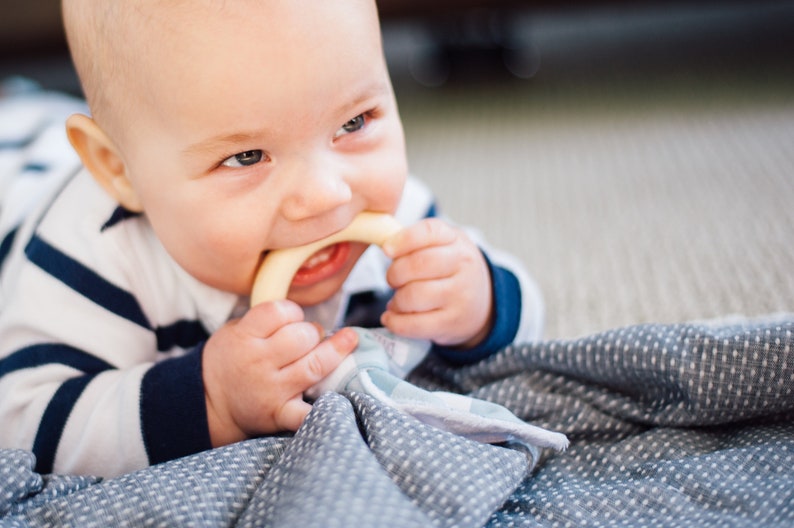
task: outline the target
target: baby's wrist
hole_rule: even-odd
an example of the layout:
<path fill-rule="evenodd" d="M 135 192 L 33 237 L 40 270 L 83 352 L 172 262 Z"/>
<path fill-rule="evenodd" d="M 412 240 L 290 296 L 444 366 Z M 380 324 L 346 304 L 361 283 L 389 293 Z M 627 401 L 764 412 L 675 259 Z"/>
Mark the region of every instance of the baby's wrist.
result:
<path fill-rule="evenodd" d="M 493 327 L 493 315 L 490 314 L 484 326 L 474 336 L 457 346 L 462 350 L 469 350 L 475 348 L 484 342 L 490 334 Z"/>
<path fill-rule="evenodd" d="M 243 430 L 238 427 L 229 414 L 217 412 L 209 395 L 206 395 L 207 415 L 207 419 L 211 443 L 213 447 L 220 447 L 249 439 Z"/>

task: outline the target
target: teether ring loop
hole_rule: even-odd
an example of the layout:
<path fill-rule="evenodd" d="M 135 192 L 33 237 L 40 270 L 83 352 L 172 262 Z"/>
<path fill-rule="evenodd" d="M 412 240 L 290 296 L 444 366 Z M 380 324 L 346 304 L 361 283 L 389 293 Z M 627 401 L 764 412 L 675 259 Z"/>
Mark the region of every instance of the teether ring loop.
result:
<path fill-rule="evenodd" d="M 278 300 L 286 298 L 292 279 L 302 264 L 316 252 L 326 247 L 342 241 L 358 241 L 380 246 L 403 227 L 390 215 L 382 213 L 362 212 L 345 228 L 323 239 L 302 246 L 273 250 L 266 255 L 256 275 L 251 295 L 251 305 Z"/>

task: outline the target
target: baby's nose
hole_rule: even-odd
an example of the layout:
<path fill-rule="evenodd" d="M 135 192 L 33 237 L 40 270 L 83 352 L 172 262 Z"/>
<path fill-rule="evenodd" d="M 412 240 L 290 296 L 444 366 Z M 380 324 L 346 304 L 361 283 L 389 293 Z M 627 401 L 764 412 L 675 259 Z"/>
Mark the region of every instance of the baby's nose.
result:
<path fill-rule="evenodd" d="M 318 216 L 350 202 L 353 196 L 351 188 L 346 179 L 342 168 L 322 163 L 305 163 L 302 170 L 295 175 L 291 191 L 282 204 L 282 213 L 287 220 L 296 221 Z"/>

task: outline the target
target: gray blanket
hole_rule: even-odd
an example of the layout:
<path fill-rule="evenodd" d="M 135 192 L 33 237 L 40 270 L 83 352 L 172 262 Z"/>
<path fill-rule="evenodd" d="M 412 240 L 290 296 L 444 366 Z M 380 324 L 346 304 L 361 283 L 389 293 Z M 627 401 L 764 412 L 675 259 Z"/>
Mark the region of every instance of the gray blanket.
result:
<path fill-rule="evenodd" d="M 362 394 L 327 394 L 318 400 L 303 427 L 294 436 L 257 439 L 196 455 L 110 480 L 34 474 L 31 453 L 0 450 L 0 523 L 4 526 L 109 526 L 116 525 L 191 526 L 601 526 L 793 526 L 794 517 L 794 315 L 773 318 L 702 324 L 633 326 L 569 341 L 553 341 L 509 347 L 483 363 L 456 369 L 430 358 L 411 375 L 410 381 L 425 388 L 463 393 L 504 405 L 521 418 L 568 435 L 572 445 L 566 453 L 543 452 L 533 473 L 527 474 L 527 453 L 503 446 L 480 444 L 425 425 Z"/>

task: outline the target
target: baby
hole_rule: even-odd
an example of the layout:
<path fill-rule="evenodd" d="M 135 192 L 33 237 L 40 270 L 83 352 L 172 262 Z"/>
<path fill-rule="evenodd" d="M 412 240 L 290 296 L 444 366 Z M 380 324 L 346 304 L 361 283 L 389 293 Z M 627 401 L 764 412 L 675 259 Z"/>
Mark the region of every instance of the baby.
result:
<path fill-rule="evenodd" d="M 11 252 L 2 269 L 0 335 L 0 446 L 34 450 L 40 472 L 82 473 L 111 476 L 244 439 L 297 429 L 311 408 L 301 395 L 333 370 L 356 346 L 356 334 L 347 325 L 383 326 L 400 335 L 433 340 L 433 352 L 455 363 L 478 361 L 513 341 L 537 339 L 542 319 L 541 301 L 533 283 L 510 256 L 486 249 L 478 238 L 436 216 L 433 198 L 426 187 L 408 176 L 403 132 L 382 51 L 375 0 L 236 0 L 230 3 L 212 0 L 63 0 L 63 13 L 72 54 L 92 114 L 70 116 L 66 131 L 85 168 L 56 185 L 17 230 Z M 289 287 L 288 300 L 247 306 L 254 276 L 267 251 L 313 242 L 345 228 L 362 211 L 394 213 L 406 228 L 372 251 L 359 242 L 341 242 L 316 253 L 303 264 Z M 339 330 L 326 339 L 321 328 Z"/>

